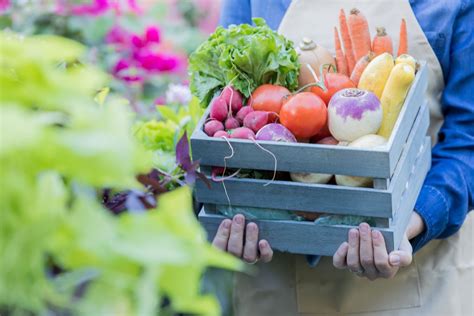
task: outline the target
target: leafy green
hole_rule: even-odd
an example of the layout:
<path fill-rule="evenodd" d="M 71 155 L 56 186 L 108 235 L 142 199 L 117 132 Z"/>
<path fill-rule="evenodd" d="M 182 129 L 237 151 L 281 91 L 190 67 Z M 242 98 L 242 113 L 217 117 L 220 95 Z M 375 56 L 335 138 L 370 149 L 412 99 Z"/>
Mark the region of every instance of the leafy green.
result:
<path fill-rule="evenodd" d="M 191 193 L 187 187 L 160 196 L 157 208 L 146 212 L 135 210 L 115 217 L 101 204 L 97 193 L 105 186 L 114 189 L 141 188 L 134 175 L 151 170 L 151 153 L 138 143 L 131 133 L 133 116 L 129 108 L 120 99 L 101 90 L 97 98 L 101 106 L 93 101 L 94 96 L 106 83 L 106 76 L 95 68 L 79 62 L 84 49 L 81 45 L 66 39 L 52 36 L 29 37 L 23 38 L 11 33 L 0 32 L 2 51 L 0 58 L 0 213 L 0 312 L 7 314 L 53 314 L 57 311 L 75 315 L 157 315 L 164 297 L 170 299 L 172 311 L 218 315 L 219 309 L 215 299 L 200 295 L 199 288 L 200 275 L 208 265 L 234 269 L 240 267 L 238 261 L 217 251 L 206 242 L 204 233 L 193 215 Z"/>
<path fill-rule="evenodd" d="M 270 83 L 284 86 L 292 90 L 298 87 L 297 79 L 300 65 L 298 61 L 298 57 L 292 42 L 270 29 L 262 18 L 253 18 L 254 26 L 246 24 L 229 26 L 228 30 L 220 27 L 190 56 L 189 67 L 191 74 L 191 90 L 199 99 L 202 105 L 207 106 L 214 95 L 218 90 L 229 84 L 233 86 L 248 98 L 255 88 L 266 83 Z"/>

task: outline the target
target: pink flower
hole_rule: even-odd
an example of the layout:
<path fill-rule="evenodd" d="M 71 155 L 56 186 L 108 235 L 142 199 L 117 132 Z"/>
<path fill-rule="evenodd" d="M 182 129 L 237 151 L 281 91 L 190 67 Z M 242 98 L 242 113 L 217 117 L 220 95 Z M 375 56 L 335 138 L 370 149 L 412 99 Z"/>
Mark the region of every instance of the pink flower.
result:
<path fill-rule="evenodd" d="M 117 25 L 114 25 L 109 31 L 106 35 L 105 39 L 106 43 L 111 44 L 125 45 L 129 43 L 130 39 L 130 34 L 125 30 L 121 27 Z"/>
<path fill-rule="evenodd" d="M 124 59 L 120 59 L 115 65 L 113 69 L 113 72 L 114 76 L 120 79 L 129 83 L 137 82 L 141 82 L 143 81 L 143 77 L 139 75 L 138 71 L 135 67 L 134 68 L 130 62 Z"/>
<path fill-rule="evenodd" d="M 7 10 L 10 6 L 10 0 L 0 0 L 0 13 L 2 13 Z"/>
<path fill-rule="evenodd" d="M 173 56 L 162 54 L 155 53 L 150 51 L 144 51 L 136 57 L 137 62 L 141 65 L 141 67 L 149 71 L 170 71 L 175 69 L 178 67 L 179 63 L 178 59 Z"/>
<path fill-rule="evenodd" d="M 151 42 L 158 43 L 160 42 L 160 30 L 155 26 L 148 26 L 145 32 L 145 41 L 148 43 L 153 43 Z"/>
<path fill-rule="evenodd" d="M 134 47 L 139 49 L 144 47 L 146 44 L 146 42 L 138 35 L 135 34 L 131 36 L 131 42 Z"/>
<path fill-rule="evenodd" d="M 100 15 L 106 12 L 110 7 L 110 5 L 108 0 L 93 0 L 93 3 L 85 4 L 75 5 L 71 7 L 71 13 L 74 15 Z"/>

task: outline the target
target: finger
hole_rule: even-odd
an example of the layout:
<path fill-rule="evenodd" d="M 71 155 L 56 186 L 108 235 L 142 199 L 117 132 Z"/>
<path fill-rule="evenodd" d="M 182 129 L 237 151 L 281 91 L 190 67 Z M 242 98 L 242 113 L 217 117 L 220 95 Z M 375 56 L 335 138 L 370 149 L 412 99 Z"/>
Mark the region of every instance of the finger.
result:
<path fill-rule="evenodd" d="M 362 271 L 362 268 L 360 264 L 359 255 L 359 250 L 360 252 L 359 246 L 360 242 L 359 241 L 359 231 L 356 229 L 350 229 L 349 234 L 349 245 L 347 257 L 347 265 L 350 270 L 354 272 L 361 271 Z"/>
<path fill-rule="evenodd" d="M 347 242 L 343 242 L 339 247 L 333 257 L 333 265 L 338 269 L 344 269 L 347 267 L 346 263 L 346 259 L 348 252 L 349 245 Z"/>
<path fill-rule="evenodd" d="M 374 256 L 374 260 L 375 266 L 381 276 L 385 278 L 389 278 L 395 274 L 396 270 L 390 264 L 388 259 L 388 255 L 383 235 L 379 231 L 373 230 L 372 233 L 373 248 Z"/>
<path fill-rule="evenodd" d="M 231 226 L 231 230 L 227 250 L 228 252 L 240 258 L 242 256 L 243 244 L 243 237 L 244 233 L 245 219 L 243 215 L 237 214 L 233 219 Z"/>
<path fill-rule="evenodd" d="M 223 251 L 227 251 L 227 246 L 230 234 L 231 220 L 227 219 L 226 219 L 221 222 L 221 223 L 213 240 L 212 244 L 217 248 Z"/>
<path fill-rule="evenodd" d="M 397 266 L 404 267 L 410 265 L 412 261 L 412 251 L 413 253 L 412 247 L 406 236 L 402 239 L 402 241 L 400 245 L 400 250 L 397 250 L 390 253 L 389 257 L 389 261 L 392 266 L 394 266 L 399 267 Z"/>
<path fill-rule="evenodd" d="M 372 279 L 376 277 L 377 272 L 375 268 L 374 259 L 373 247 L 372 243 L 371 230 L 370 226 L 366 223 L 362 223 L 359 225 L 360 243 L 360 262 L 365 271 L 365 275 L 370 279 Z"/>
<path fill-rule="evenodd" d="M 273 256 L 273 251 L 270 246 L 268 242 L 266 240 L 262 240 L 258 243 L 259 247 L 260 255 L 260 260 L 265 263 L 267 263 L 271 261 Z"/>
<path fill-rule="evenodd" d="M 248 262 L 250 263 L 254 263 L 256 261 L 258 249 L 257 250 L 258 236 L 258 226 L 254 223 L 248 223 L 245 232 L 246 239 L 245 237 L 245 242 L 243 255 L 243 259 Z"/>

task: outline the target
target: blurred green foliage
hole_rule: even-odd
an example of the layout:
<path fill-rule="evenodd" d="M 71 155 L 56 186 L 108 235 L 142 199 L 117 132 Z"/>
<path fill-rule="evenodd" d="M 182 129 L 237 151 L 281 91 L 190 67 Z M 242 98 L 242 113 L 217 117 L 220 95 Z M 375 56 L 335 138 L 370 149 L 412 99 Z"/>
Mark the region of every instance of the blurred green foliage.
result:
<path fill-rule="evenodd" d="M 1 32 L 0 37 L 1 46 L 0 65 L 0 172 L 0 252 L 2 256 L 0 267 L 0 314 L 20 314 L 27 312 L 40 315 L 50 311 L 64 311 L 81 315 L 153 315 L 180 312 L 210 315 L 219 315 L 219 305 L 213 297 L 200 295 L 200 277 L 207 266 L 240 269 L 240 263 L 231 257 L 217 251 L 206 242 L 205 234 L 194 217 L 190 190 L 186 187 L 161 195 L 156 209 L 145 212 L 127 212 L 115 217 L 103 207 L 98 199 L 97 190 L 104 187 L 121 189 L 139 186 L 134 175 L 150 170 L 151 164 L 150 152 L 137 143 L 131 132 L 134 115 L 121 99 L 99 89 L 107 85 L 107 76 L 97 69 L 80 61 L 85 48 L 74 41 L 53 36 L 21 37 L 13 33 Z M 178 124 L 171 117 L 167 120 L 179 125 L 182 118 L 178 111 Z M 98 93 L 97 99 L 102 105 L 95 103 L 92 98 Z"/>

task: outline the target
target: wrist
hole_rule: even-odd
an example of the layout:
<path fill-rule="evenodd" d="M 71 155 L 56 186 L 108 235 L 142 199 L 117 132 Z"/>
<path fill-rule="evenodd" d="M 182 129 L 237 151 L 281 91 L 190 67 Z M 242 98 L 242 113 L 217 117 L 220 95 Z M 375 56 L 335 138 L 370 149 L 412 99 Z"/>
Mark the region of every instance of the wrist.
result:
<path fill-rule="evenodd" d="M 414 210 L 411 216 L 409 224 L 406 232 L 408 240 L 414 238 L 422 233 L 425 229 L 425 224 L 423 220 L 419 214 L 415 211 Z"/>

